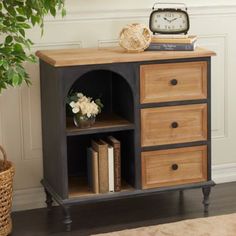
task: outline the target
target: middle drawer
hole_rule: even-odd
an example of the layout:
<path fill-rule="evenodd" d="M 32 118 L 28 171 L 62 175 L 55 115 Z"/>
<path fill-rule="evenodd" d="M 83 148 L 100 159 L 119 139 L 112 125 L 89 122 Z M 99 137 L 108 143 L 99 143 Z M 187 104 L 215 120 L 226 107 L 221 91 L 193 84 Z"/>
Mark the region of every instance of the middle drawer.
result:
<path fill-rule="evenodd" d="M 207 104 L 197 104 L 193 105 L 189 105 L 175 106 L 141 109 L 141 143 L 142 147 L 168 144 L 172 144 L 188 142 L 199 141 L 207 140 Z"/>

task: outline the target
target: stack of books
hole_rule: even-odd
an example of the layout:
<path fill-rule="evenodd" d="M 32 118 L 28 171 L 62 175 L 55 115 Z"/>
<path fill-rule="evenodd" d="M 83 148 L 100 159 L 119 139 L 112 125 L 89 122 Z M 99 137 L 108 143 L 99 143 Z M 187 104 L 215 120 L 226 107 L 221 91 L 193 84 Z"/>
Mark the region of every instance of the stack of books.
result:
<path fill-rule="evenodd" d="M 99 193 L 116 192 L 121 191 L 121 160 L 120 147 L 120 143 L 117 139 L 112 136 L 110 136 L 102 141 L 102 139 L 96 140 L 92 140 L 92 146 L 87 149 L 87 158 L 88 180 L 88 184 L 91 191 L 97 194 Z"/>
<path fill-rule="evenodd" d="M 196 46 L 197 36 L 193 35 L 153 35 L 152 38 L 151 43 L 147 49 L 145 50 L 154 51 L 194 51 L 194 50 Z"/>

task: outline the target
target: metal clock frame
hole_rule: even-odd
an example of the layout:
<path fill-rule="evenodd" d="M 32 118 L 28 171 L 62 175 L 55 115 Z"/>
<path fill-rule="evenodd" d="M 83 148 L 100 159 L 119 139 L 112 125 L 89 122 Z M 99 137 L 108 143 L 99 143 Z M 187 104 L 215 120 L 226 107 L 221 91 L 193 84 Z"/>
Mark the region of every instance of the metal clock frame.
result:
<path fill-rule="evenodd" d="M 190 25 L 189 16 L 187 12 L 181 9 L 167 8 L 165 8 L 154 10 L 154 6 L 153 9 L 153 10 L 151 14 L 150 15 L 149 22 L 149 26 L 150 30 L 155 34 L 157 33 L 166 34 L 187 34 L 188 30 L 189 32 Z M 162 31 L 160 30 L 156 31 L 152 29 L 152 20 L 153 14 L 157 13 L 158 12 L 172 12 L 177 13 L 175 12 L 180 12 L 185 14 L 187 19 L 187 29 L 181 31 L 175 32 L 170 32 Z"/>

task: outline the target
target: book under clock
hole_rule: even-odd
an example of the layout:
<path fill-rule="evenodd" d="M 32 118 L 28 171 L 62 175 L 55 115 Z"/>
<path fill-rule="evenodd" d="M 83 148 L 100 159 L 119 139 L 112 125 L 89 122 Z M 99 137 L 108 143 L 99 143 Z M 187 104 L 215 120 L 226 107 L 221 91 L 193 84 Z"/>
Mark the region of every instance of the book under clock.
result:
<path fill-rule="evenodd" d="M 180 38 L 182 37 L 176 37 L 172 36 L 168 37 L 158 36 L 154 36 L 153 35 L 152 40 L 149 46 L 146 50 L 149 51 L 194 51 L 196 47 L 197 36 L 191 36 Z"/>
<path fill-rule="evenodd" d="M 194 51 L 196 47 L 196 43 L 190 43 L 192 44 L 184 43 L 186 44 L 174 43 L 151 43 L 147 49 L 145 50 L 148 51 Z"/>
<path fill-rule="evenodd" d="M 197 41 L 197 36 L 195 35 L 162 35 L 158 34 L 160 35 L 153 35 L 151 39 L 151 43 L 172 43 L 189 44 L 193 43 Z"/>

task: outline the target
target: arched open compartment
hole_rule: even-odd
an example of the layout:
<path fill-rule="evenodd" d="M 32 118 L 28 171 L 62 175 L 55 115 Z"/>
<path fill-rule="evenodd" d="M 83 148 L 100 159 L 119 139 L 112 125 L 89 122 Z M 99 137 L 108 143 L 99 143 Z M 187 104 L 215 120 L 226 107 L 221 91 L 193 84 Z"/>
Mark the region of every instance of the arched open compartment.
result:
<path fill-rule="evenodd" d="M 85 95 L 91 97 L 95 99 L 100 98 L 104 106 L 101 116 L 104 114 L 115 114 L 131 122 L 134 120 L 133 116 L 134 112 L 133 97 L 132 90 L 128 82 L 120 75 L 114 72 L 106 70 L 94 70 L 86 73 L 76 80 L 76 82 L 72 86 L 69 93 L 74 92 L 81 92 Z"/>
<path fill-rule="evenodd" d="M 74 84 L 70 88 L 69 93 L 80 92 L 87 96 L 94 98 L 92 99 L 100 98 L 104 106 L 102 113 L 97 116 L 95 124 L 92 128 L 82 129 L 76 128 L 67 110 L 67 147 L 68 181 L 68 197 L 76 197 L 90 195 L 92 194 L 87 182 L 88 178 L 89 168 L 87 160 L 87 150 L 91 145 L 91 141 L 101 139 L 105 141 L 108 136 L 113 136 L 121 142 L 121 176 L 124 183 L 123 189 L 127 190 L 127 182 L 128 184 L 128 190 L 133 188 L 129 186 L 134 186 L 135 180 L 134 168 L 135 162 L 135 157 L 134 136 L 135 132 L 134 117 L 134 98 L 133 93 L 128 81 L 120 75 L 114 72 L 106 70 L 95 70 L 84 74 L 76 80 Z"/>

